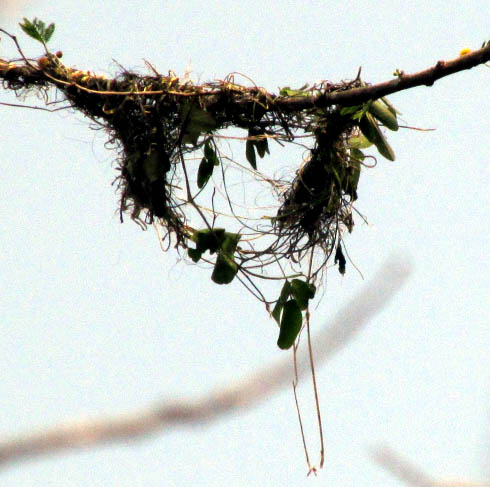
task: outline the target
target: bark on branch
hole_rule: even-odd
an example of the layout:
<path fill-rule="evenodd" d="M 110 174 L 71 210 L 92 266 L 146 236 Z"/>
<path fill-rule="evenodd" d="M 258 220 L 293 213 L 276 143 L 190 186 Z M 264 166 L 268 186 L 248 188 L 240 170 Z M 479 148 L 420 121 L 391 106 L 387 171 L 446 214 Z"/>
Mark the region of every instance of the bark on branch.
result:
<path fill-rule="evenodd" d="M 371 99 L 376 99 L 403 90 L 419 86 L 431 86 L 438 80 L 449 75 L 472 68 L 490 61 L 490 44 L 486 47 L 449 61 L 438 61 L 434 66 L 419 72 L 412 74 L 406 74 L 402 71 L 395 79 L 377 84 L 360 88 L 356 88 L 346 91 L 327 94 L 317 97 L 298 99 L 282 100 L 280 105 L 283 110 L 297 110 L 314 106 L 321 107 L 325 107 L 333 105 L 339 105 L 348 106 L 361 104 Z"/>
<path fill-rule="evenodd" d="M 438 79 L 490 62 L 490 44 L 485 47 L 449 61 L 438 61 L 434 66 L 416 73 L 408 74 L 401 71 L 394 79 L 377 84 L 348 89 L 344 91 L 335 91 L 329 92 L 327 87 L 324 93 L 316 96 L 286 97 L 270 93 L 261 88 L 257 88 L 256 96 L 252 99 L 248 97 L 236 96 L 234 100 L 237 106 L 252 106 L 262 99 L 267 102 L 264 106 L 265 111 L 274 111 L 293 112 L 317 107 L 323 108 L 335 105 L 348 106 L 357 105 L 372 99 L 376 99 L 393 93 L 420 86 L 432 86 Z M 54 79 L 41 63 L 37 65 L 32 63 L 16 64 L 0 58 L 0 78 L 9 83 L 13 90 L 34 85 L 49 87 L 55 86 L 64 90 L 70 85 L 79 89 L 90 91 L 81 81 L 76 82 L 72 80 Z M 212 96 L 219 94 L 219 90 L 206 88 L 193 94 L 180 93 L 181 96 L 198 96 L 210 99 L 202 101 L 204 105 L 216 103 Z M 128 96 L 128 91 L 118 93 L 118 84 L 116 80 L 112 80 L 111 91 L 100 92 L 105 95 Z M 152 95 L 152 92 L 146 92 L 145 95 Z M 165 93 L 160 91 L 154 95 Z M 241 88 L 236 83 L 232 85 Z"/>

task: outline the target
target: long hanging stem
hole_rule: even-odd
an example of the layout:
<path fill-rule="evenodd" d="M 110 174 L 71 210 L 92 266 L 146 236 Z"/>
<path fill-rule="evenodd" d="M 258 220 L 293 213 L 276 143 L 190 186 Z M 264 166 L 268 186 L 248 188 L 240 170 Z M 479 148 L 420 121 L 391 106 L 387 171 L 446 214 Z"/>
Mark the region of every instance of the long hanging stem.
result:
<path fill-rule="evenodd" d="M 312 378 L 314 391 L 315 401 L 319 431 L 321 448 L 320 451 L 320 468 L 322 468 L 324 464 L 324 442 L 322 422 L 319 402 L 318 393 L 314 363 L 312 347 L 311 342 L 310 325 L 309 320 L 309 309 L 306 312 L 306 326 L 307 330 L 308 352 L 310 360 L 310 366 L 312 374 Z"/>
<path fill-rule="evenodd" d="M 295 377 L 293 383 L 293 391 L 298 418 L 303 446 L 308 467 L 308 476 L 312 472 L 316 474 L 316 468 L 311 466 L 308 450 L 304 433 L 304 430 L 300 412 L 298 399 L 296 390 L 298 382 L 297 363 L 297 347 L 298 346 L 294 345 L 294 361 Z"/>
<path fill-rule="evenodd" d="M 310 324 L 310 320 L 309 305 L 306 311 L 306 327 L 307 331 L 308 353 L 310 361 L 310 368 L 311 370 L 317 416 L 318 425 L 319 429 L 320 443 L 320 468 L 322 468 L 324 464 L 324 442 L 323 431 L 320 407 L 319 403 L 318 392 L 314 362 L 313 351 L 311 341 Z M 314 251 L 314 247 L 312 247 L 310 257 L 308 276 L 308 281 L 310 280 L 312 269 L 313 255 Z"/>

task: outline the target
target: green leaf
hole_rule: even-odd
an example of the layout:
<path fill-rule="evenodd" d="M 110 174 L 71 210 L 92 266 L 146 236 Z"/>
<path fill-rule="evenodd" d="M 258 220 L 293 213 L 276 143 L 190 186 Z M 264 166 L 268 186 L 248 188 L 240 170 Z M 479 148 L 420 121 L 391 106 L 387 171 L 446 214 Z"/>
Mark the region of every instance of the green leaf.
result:
<path fill-rule="evenodd" d="M 373 117 L 370 113 L 366 113 L 364 117 L 360 120 L 359 125 L 360 129 L 367 139 L 375 144 L 378 151 L 386 158 L 392 161 L 396 160 L 395 159 L 395 155 L 393 150 L 382 133 Z"/>
<path fill-rule="evenodd" d="M 350 195 L 353 201 L 357 199 L 357 190 L 358 184 L 360 177 L 361 166 L 360 161 L 363 159 L 355 158 L 351 157 L 350 161 L 349 172 L 346 185 L 345 192 Z M 361 151 L 362 158 L 364 156 Z"/>
<path fill-rule="evenodd" d="M 213 116 L 198 106 L 191 102 L 187 102 L 182 105 L 181 112 L 181 118 L 183 122 L 183 129 L 182 142 L 185 144 L 190 144 L 197 145 L 198 140 L 201 135 L 209 133 L 216 128 L 217 124 Z"/>
<path fill-rule="evenodd" d="M 226 284 L 232 281 L 238 270 L 238 266 L 233 259 L 233 255 L 241 236 L 235 233 L 227 232 L 222 228 L 195 230 L 190 239 L 197 244 L 195 249 L 189 248 L 188 255 L 194 262 L 198 262 L 204 253 L 208 251 L 212 254 L 218 252 L 218 254 L 212 275 L 212 280 L 219 284 Z"/>
<path fill-rule="evenodd" d="M 55 25 L 56 24 L 52 23 L 46 27 L 45 23 L 36 18 L 34 18 L 32 22 L 24 17 L 23 22 L 19 24 L 23 31 L 32 38 L 44 45 L 49 41 L 53 34 L 55 29 Z"/>
<path fill-rule="evenodd" d="M 372 144 L 365 136 L 361 134 L 362 135 L 350 137 L 348 140 L 348 144 L 350 148 L 357 149 L 361 149 L 370 147 Z"/>
<path fill-rule="evenodd" d="M 198 188 L 201 189 L 205 186 L 211 176 L 213 172 L 214 167 L 219 165 L 219 159 L 215 151 L 211 145 L 209 138 L 205 143 L 204 150 L 204 156 L 202 159 L 198 169 L 197 180 Z"/>
<path fill-rule="evenodd" d="M 343 107 L 340 112 L 340 113 L 342 116 L 351 115 L 362 109 L 364 107 L 361 105 L 353 105 L 355 106 L 351 106 Z"/>
<path fill-rule="evenodd" d="M 308 301 L 314 298 L 316 290 L 316 288 L 313 283 L 308 283 L 299 279 L 293 279 L 291 282 L 291 286 L 292 294 L 300 309 L 305 310 L 308 306 Z"/>
<path fill-rule="evenodd" d="M 363 117 L 365 112 L 366 112 L 366 106 L 364 105 L 354 105 L 356 106 L 345 107 L 341 109 L 340 114 L 343 116 L 350 116 L 351 119 L 358 121 Z"/>
<path fill-rule="evenodd" d="M 234 260 L 224 253 L 220 251 L 218 254 L 211 278 L 215 283 L 220 284 L 229 284 L 234 278 L 238 271 L 238 265 L 234 261 Z"/>
<path fill-rule="evenodd" d="M 261 158 L 265 157 L 265 153 L 270 154 L 268 145 L 268 141 L 266 137 L 262 139 L 258 140 L 255 141 L 255 146 L 260 157 Z"/>
<path fill-rule="evenodd" d="M 247 140 L 246 143 L 246 158 L 253 168 L 255 170 L 257 169 L 256 160 L 256 158 L 254 146 L 254 142 L 251 140 Z"/>
<path fill-rule="evenodd" d="M 214 166 L 215 165 L 211 162 L 205 157 L 203 157 L 200 164 L 198 169 L 197 180 L 198 189 L 202 189 L 206 184 L 210 178 L 213 172 Z"/>
<path fill-rule="evenodd" d="M 201 257 L 203 252 L 202 251 L 198 249 L 188 248 L 188 254 L 191 259 L 196 263 L 200 260 Z"/>
<path fill-rule="evenodd" d="M 248 137 L 254 137 L 251 141 L 251 145 L 255 148 L 260 158 L 264 157 L 266 153 L 269 154 L 268 141 L 266 137 L 259 137 L 255 139 L 258 136 L 264 136 L 265 134 L 263 129 L 251 127 L 248 132 Z M 246 150 L 247 150 L 247 160 L 254 166 L 256 159 L 251 146 L 249 145 Z M 256 167 L 253 168 L 256 169 Z"/>
<path fill-rule="evenodd" d="M 339 243 L 336 250 L 335 258 L 334 262 L 335 264 L 339 263 L 339 272 L 343 275 L 345 274 L 346 270 L 346 260 L 344 256 L 342 251 L 341 244 Z"/>
<path fill-rule="evenodd" d="M 363 161 L 365 158 L 366 157 L 362 151 L 358 149 L 351 149 L 350 151 L 351 161 L 358 162 Z"/>
<path fill-rule="evenodd" d="M 280 300 L 278 300 L 272 312 L 272 316 L 277 323 L 278 324 L 280 324 L 281 311 L 282 311 L 284 304 L 285 303 Z"/>
<path fill-rule="evenodd" d="M 289 349 L 294 343 L 301 329 L 302 321 L 302 316 L 300 308 L 295 300 L 291 299 L 284 304 L 279 336 L 277 343 L 278 347 L 282 349 Z"/>
<path fill-rule="evenodd" d="M 220 247 L 224 237 L 225 233 L 225 229 L 221 228 L 215 228 L 212 230 L 208 229 L 198 230 L 194 232 L 191 238 L 196 244 L 196 248 L 203 253 L 208 250 L 212 254 L 218 251 Z"/>
<path fill-rule="evenodd" d="M 48 43 L 52 36 L 55 30 L 55 24 L 53 23 L 51 23 L 46 29 L 44 33 L 44 37 L 45 43 Z"/>
<path fill-rule="evenodd" d="M 290 296 L 292 291 L 291 287 L 291 283 L 286 279 L 282 288 L 280 295 L 272 312 L 272 316 L 279 325 L 280 323 L 280 318 L 283 307 L 286 302 Z"/>
<path fill-rule="evenodd" d="M 389 101 L 386 97 L 381 97 L 381 100 L 387 107 L 392 113 L 394 115 L 400 114 L 401 116 L 401 112 L 398 111 Z"/>
<path fill-rule="evenodd" d="M 232 257 L 234 253 L 241 236 L 238 234 L 228 232 L 224 232 L 220 237 L 220 248 L 213 272 L 211 277 L 214 282 L 218 284 L 228 284 L 233 280 L 238 271 L 238 266 Z"/>
<path fill-rule="evenodd" d="M 283 301 L 284 304 L 291 294 L 292 290 L 291 287 L 291 283 L 287 280 L 286 280 L 282 288 L 279 300 Z"/>
<path fill-rule="evenodd" d="M 291 97 L 296 96 L 309 96 L 310 94 L 309 92 L 305 91 L 304 91 L 308 86 L 309 85 L 305 85 L 299 89 L 291 89 L 288 85 L 287 87 L 283 87 L 279 92 L 280 96 L 287 96 Z"/>
<path fill-rule="evenodd" d="M 220 162 L 220 161 L 214 149 L 211 145 L 210 139 L 208 139 L 205 144 L 204 151 L 204 155 L 208 161 L 214 165 L 214 166 L 218 166 Z"/>
<path fill-rule="evenodd" d="M 220 251 L 225 254 L 229 257 L 232 257 L 236 249 L 238 243 L 241 237 L 240 234 L 225 232 L 222 241 L 220 245 Z"/>
<path fill-rule="evenodd" d="M 387 128 L 393 131 L 397 131 L 399 128 L 397 120 L 396 113 L 394 114 L 388 106 L 380 101 L 376 100 L 371 103 L 369 107 L 369 112 L 383 124 Z"/>

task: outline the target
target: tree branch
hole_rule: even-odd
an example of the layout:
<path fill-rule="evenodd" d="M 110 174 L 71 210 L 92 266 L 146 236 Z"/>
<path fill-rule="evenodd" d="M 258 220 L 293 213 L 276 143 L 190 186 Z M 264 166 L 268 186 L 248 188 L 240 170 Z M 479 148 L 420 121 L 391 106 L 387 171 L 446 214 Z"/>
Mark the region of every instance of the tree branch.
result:
<path fill-rule="evenodd" d="M 250 89 L 233 83 L 234 91 L 227 93 L 233 95 L 235 104 L 241 107 L 248 106 L 252 107 L 259 101 L 263 101 L 265 112 L 279 110 L 283 112 L 293 112 L 316 107 L 323 108 L 334 105 L 350 106 L 361 104 L 371 99 L 375 99 L 418 86 L 432 86 L 438 79 L 472 68 L 490 61 L 490 44 L 483 48 L 449 61 L 439 61 L 432 67 L 413 74 L 405 74 L 402 70 L 395 79 L 377 84 L 338 91 L 335 84 L 335 91 L 328 92 L 328 87 L 323 94 L 312 96 L 280 96 L 267 92 L 261 88 L 256 88 L 255 98 L 244 97 L 242 89 L 250 93 Z M 77 73 L 90 73 L 66 68 L 69 75 L 64 79 L 59 76 L 55 79 L 41 62 L 37 65 L 16 64 L 0 59 L 0 78 L 10 83 L 13 89 L 19 89 L 30 85 L 55 86 L 64 91 L 70 87 L 86 90 L 87 93 L 120 96 L 128 96 L 127 83 L 121 91 L 117 79 L 110 80 L 110 90 L 98 91 L 85 86 L 83 80 L 79 79 L 75 82 L 72 74 Z M 171 87 L 166 91 L 174 95 L 202 97 L 203 105 L 213 105 L 216 101 L 213 95 L 218 95 L 222 92 L 216 89 L 215 84 L 202 85 L 198 91 L 193 93 L 179 93 L 173 92 Z M 165 94 L 165 89 L 155 91 L 131 92 L 132 95 L 143 95 L 148 96 Z"/>
<path fill-rule="evenodd" d="M 35 457 L 47 455 L 76 448 L 91 447 L 102 443 L 119 442 L 137 439 L 177 425 L 191 425 L 220 419 L 224 414 L 238 411 L 256 404 L 266 399 L 277 390 L 291 385 L 293 377 L 291 359 L 289 357 L 252 375 L 242 381 L 231 384 L 200 398 L 183 401 L 170 401 L 128 414 L 93 420 L 74 422 L 57 426 L 37 433 L 24 435 L 0 442 L 0 465 L 5 465 Z M 373 317 L 381 311 L 406 281 L 411 271 L 410 265 L 402 259 L 392 259 L 386 262 L 377 274 L 352 301 L 343 308 L 326 328 L 314 337 L 315 359 L 317 363 L 325 362 L 349 343 Z M 304 350 L 298 356 L 299 374 L 308 371 L 308 352 Z"/>
<path fill-rule="evenodd" d="M 439 61 L 432 67 L 414 74 L 406 74 L 402 71 L 396 79 L 360 88 L 355 88 L 345 91 L 329 93 L 315 97 L 308 97 L 277 101 L 283 110 L 298 110 L 315 106 L 320 107 L 325 107 L 337 104 L 347 106 L 360 104 L 371 99 L 376 99 L 400 91 L 419 86 L 431 86 L 438 80 L 449 75 L 472 68 L 490 61 L 490 44 L 484 48 L 475 51 L 450 61 Z"/>

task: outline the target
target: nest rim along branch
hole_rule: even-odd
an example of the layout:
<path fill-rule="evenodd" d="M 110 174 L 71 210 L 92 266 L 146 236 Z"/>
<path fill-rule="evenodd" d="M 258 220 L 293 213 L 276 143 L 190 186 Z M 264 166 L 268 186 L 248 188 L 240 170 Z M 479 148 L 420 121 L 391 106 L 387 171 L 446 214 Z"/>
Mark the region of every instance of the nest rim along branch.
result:
<path fill-rule="evenodd" d="M 281 97 L 277 95 L 267 93 L 264 89 L 259 89 L 273 101 L 275 106 L 284 112 L 316 107 L 324 107 L 335 105 L 349 106 L 359 104 L 371 99 L 375 99 L 418 86 L 432 86 L 438 79 L 490 62 L 490 43 L 480 49 L 472 51 L 464 55 L 448 61 L 438 60 L 435 65 L 424 70 L 411 74 L 400 71 L 395 79 L 338 93 L 336 92 L 313 95 L 309 97 Z M 0 79 L 12 83 L 17 80 L 19 84 L 19 89 L 33 84 L 40 85 L 55 85 L 54 80 L 50 79 L 39 64 L 35 65 L 36 59 L 27 59 L 24 55 L 25 63 L 11 62 L 7 60 L 0 59 Z M 116 92 L 111 93 L 108 89 L 106 94 L 112 94 L 116 96 L 124 96 L 132 93 Z M 89 71 L 72 70 L 79 73 L 89 74 Z M 88 88 L 79 83 L 78 87 L 83 90 Z M 205 96 L 211 96 L 213 92 L 208 92 Z M 236 103 L 247 103 L 246 99 Z M 232 84 L 238 88 L 242 85 Z M 0 32 L 7 33 L 2 28 Z"/>

